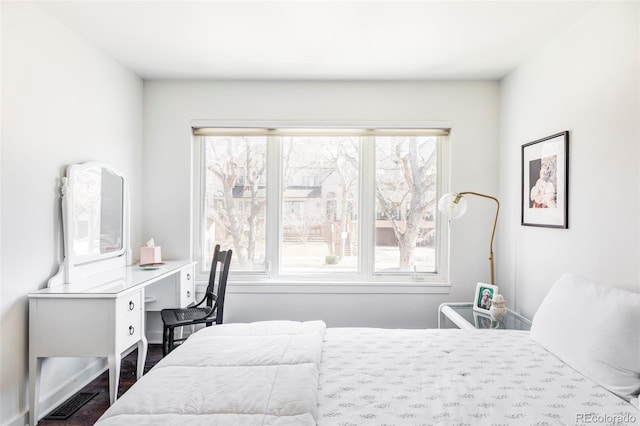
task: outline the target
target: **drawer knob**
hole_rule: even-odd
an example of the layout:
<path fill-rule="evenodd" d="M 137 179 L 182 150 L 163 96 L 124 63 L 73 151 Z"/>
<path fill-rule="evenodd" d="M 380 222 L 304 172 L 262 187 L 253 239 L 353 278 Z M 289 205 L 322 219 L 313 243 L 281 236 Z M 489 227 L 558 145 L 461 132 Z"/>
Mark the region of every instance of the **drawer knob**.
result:
<path fill-rule="evenodd" d="M 191 274 L 189 273 L 187 273 L 186 278 L 187 280 L 191 280 Z"/>
<path fill-rule="evenodd" d="M 129 301 L 129 310 L 133 310 L 135 307 L 135 303 L 133 301 Z"/>
<path fill-rule="evenodd" d="M 187 290 L 187 297 L 190 298 L 191 296 L 191 291 Z"/>
<path fill-rule="evenodd" d="M 129 327 L 129 335 L 132 336 L 135 332 L 135 328 L 131 325 Z"/>

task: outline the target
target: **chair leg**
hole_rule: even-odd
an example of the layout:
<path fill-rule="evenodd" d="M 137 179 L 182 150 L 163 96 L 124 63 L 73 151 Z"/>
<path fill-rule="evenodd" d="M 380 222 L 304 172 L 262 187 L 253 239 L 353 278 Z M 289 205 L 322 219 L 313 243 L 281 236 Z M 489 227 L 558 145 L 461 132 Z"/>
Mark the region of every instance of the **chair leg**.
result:
<path fill-rule="evenodd" d="M 170 353 L 174 348 L 174 327 L 170 327 L 168 331 L 168 342 L 167 353 Z"/>
<path fill-rule="evenodd" d="M 168 327 L 165 325 L 163 325 L 162 350 L 163 357 L 167 355 L 168 351 Z"/>

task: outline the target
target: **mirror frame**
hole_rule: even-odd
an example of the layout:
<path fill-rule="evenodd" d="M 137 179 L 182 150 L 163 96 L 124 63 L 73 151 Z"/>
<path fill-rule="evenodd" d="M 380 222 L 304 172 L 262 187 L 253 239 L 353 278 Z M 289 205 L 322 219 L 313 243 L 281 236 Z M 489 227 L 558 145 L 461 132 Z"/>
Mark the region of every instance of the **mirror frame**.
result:
<path fill-rule="evenodd" d="M 131 264 L 130 232 L 129 225 L 129 190 L 125 176 L 107 165 L 97 162 L 87 162 L 68 166 L 66 170 L 66 175 L 62 178 L 60 187 L 61 191 L 62 219 L 64 254 L 64 260 L 57 274 L 49 280 L 48 287 L 52 287 L 73 282 L 114 269 L 121 268 Z M 73 245 L 76 227 L 73 222 L 74 214 L 74 193 L 73 189 L 79 174 L 85 171 L 97 167 L 105 170 L 121 179 L 122 185 L 122 247 L 116 250 L 98 254 L 78 255 L 74 254 Z"/>

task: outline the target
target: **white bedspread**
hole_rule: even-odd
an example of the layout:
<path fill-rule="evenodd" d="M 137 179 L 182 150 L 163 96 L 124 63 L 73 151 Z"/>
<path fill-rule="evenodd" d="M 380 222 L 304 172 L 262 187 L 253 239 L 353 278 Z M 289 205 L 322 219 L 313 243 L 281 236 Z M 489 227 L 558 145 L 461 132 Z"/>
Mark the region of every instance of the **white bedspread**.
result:
<path fill-rule="evenodd" d="M 153 425 L 162 424 L 183 425 L 188 424 L 205 425 L 271 425 L 275 426 L 316 425 L 318 374 L 325 324 L 319 321 L 300 323 L 285 321 L 273 321 L 256 324 L 235 324 L 205 328 L 189 338 L 187 344 L 182 345 L 161 361 L 99 419 L 100 425 Z"/>
<path fill-rule="evenodd" d="M 320 371 L 319 403 L 317 424 L 321 426 L 394 425 L 460 425 L 479 426 L 502 425 L 524 426 L 531 425 L 617 425 L 640 424 L 640 412 L 623 400 L 584 377 L 531 340 L 527 332 L 507 330 L 399 330 L 360 328 L 329 328 L 326 332 Z"/>
<path fill-rule="evenodd" d="M 122 425 L 306 426 L 431 425 L 459 426 L 528 425 L 640 425 L 640 411 L 583 376 L 530 339 L 527 332 L 504 330 L 402 330 L 362 328 L 326 328 L 323 322 L 270 321 L 261 323 L 214 326 L 200 331 L 160 362 L 106 412 L 98 423 L 103 426 Z"/>

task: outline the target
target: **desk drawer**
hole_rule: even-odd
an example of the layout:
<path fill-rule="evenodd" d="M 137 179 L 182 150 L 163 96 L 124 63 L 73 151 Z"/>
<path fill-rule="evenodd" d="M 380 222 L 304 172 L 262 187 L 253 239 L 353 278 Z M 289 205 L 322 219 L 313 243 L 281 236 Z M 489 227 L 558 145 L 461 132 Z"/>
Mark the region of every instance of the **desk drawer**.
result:
<path fill-rule="evenodd" d="M 142 300 L 142 292 L 140 291 L 118 298 L 116 302 L 116 327 L 115 332 L 116 342 L 116 346 L 119 351 L 124 350 L 141 339 L 143 331 L 142 328 L 142 316 L 144 312 Z"/>

